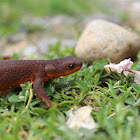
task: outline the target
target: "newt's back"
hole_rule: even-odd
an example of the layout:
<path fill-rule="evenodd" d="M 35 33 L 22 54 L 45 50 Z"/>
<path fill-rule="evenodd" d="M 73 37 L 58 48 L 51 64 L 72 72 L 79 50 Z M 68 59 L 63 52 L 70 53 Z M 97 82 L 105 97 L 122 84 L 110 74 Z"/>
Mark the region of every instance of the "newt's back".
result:
<path fill-rule="evenodd" d="M 7 87 L 17 87 L 22 83 L 26 82 L 27 81 L 31 81 L 31 83 L 33 79 L 35 74 L 36 74 L 36 70 L 39 69 L 39 66 L 37 61 L 35 60 L 2 60 L 4 61 L 0 61 L 0 90 L 4 90 L 9 88 Z"/>

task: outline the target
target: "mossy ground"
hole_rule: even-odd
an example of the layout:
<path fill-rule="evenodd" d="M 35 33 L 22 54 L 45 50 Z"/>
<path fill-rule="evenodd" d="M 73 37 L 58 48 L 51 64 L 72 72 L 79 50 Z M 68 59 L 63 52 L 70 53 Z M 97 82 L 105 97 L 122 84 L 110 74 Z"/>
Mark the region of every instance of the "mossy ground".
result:
<path fill-rule="evenodd" d="M 108 59 L 94 61 L 92 65 L 88 65 L 84 63 L 81 70 L 71 75 L 52 80 L 46 83 L 44 87 L 45 90 L 51 99 L 59 104 L 60 108 L 59 110 L 54 107 L 46 111 L 46 106 L 44 103 L 34 96 L 28 108 L 26 108 L 32 86 L 30 82 L 21 85 L 22 89 L 16 90 L 11 88 L 11 93 L 5 96 L 2 96 L 0 100 L 1 101 L 0 110 L 1 114 L 0 119 L 0 139 L 6 140 L 9 139 L 71 139 L 100 139 L 102 138 L 107 139 L 130 139 L 134 138 L 138 139 L 140 135 L 139 133 L 140 129 L 139 120 L 140 122 L 139 112 L 140 100 L 139 96 L 140 92 L 140 86 L 133 82 L 133 76 L 126 78 L 122 75 L 120 76 L 116 74 L 108 75 L 104 69 L 104 65 L 108 64 Z M 65 123 L 66 121 L 66 117 L 68 114 L 68 110 L 74 107 L 78 107 L 89 105 L 93 107 L 92 115 L 94 120 L 99 123 L 99 127 L 95 132 L 91 130 L 83 129 L 77 130 L 79 131 L 74 131 L 68 128 Z M 57 46 L 55 45 L 50 51 L 50 56 L 43 58 L 46 59 L 51 59 L 51 57 L 61 57 L 69 54 L 73 54 L 73 50 L 70 48 L 69 53 L 66 47 L 59 55 L 55 55 L 55 51 Z M 133 68 L 138 69 L 139 67 L 140 60 L 137 61 L 139 62 L 135 62 Z"/>

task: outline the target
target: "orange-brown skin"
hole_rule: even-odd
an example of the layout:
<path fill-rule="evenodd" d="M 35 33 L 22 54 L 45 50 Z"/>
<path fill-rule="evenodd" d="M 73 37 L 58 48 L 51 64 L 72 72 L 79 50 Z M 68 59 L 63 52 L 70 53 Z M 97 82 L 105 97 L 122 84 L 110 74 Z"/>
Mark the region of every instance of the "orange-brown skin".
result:
<path fill-rule="evenodd" d="M 57 59 L 47 60 L 6 60 L 0 61 L 0 91 L 5 91 L 9 89 L 10 88 L 14 88 L 19 87 L 21 83 L 26 83 L 24 82 L 29 81 L 33 83 L 33 86 L 36 96 L 42 100 L 48 107 L 51 107 L 54 103 L 50 100 L 48 96 L 43 89 L 43 86 L 45 82 L 51 79 L 58 78 L 58 77 L 68 75 L 77 71 L 80 70 L 81 66 L 82 66 L 82 62 L 78 59 L 72 56 L 68 56 L 66 57 Z"/>

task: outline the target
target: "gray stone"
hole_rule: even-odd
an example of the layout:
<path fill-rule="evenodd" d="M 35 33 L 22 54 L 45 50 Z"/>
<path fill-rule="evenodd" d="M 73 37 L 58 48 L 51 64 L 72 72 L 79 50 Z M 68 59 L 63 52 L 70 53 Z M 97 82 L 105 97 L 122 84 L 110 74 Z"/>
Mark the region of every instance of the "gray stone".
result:
<path fill-rule="evenodd" d="M 10 43 L 16 43 L 25 39 L 26 37 L 26 33 L 24 32 L 20 32 L 20 33 L 12 35 L 9 36 L 8 41 Z"/>

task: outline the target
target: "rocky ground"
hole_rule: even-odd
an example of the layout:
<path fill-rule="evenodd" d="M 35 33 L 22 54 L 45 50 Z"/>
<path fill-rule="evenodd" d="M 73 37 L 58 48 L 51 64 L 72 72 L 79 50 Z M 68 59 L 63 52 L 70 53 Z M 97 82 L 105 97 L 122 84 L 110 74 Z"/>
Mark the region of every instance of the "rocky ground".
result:
<path fill-rule="evenodd" d="M 27 15 L 23 18 L 23 22 L 25 26 L 21 28 L 21 30 L 16 34 L 12 34 L 7 38 L 1 37 L 0 44 L 0 51 L 2 56 L 10 56 L 14 54 L 15 52 L 26 58 L 35 54 L 40 54 L 44 55 L 48 53 L 47 52 L 50 46 L 56 44 L 57 41 L 61 40 L 62 47 L 67 46 L 71 47 L 75 47 L 79 38 L 80 35 L 87 24 L 91 21 L 95 19 L 104 19 L 120 25 L 124 27 L 132 28 L 136 33 L 140 33 L 140 1 L 138 0 L 119 0 L 115 1 L 111 0 L 104 6 L 108 6 L 111 9 L 112 13 L 110 14 L 106 14 L 102 12 L 94 13 L 95 14 L 90 13 L 89 15 L 69 16 L 60 15 L 52 16 L 47 16 L 42 18 L 38 17 L 31 17 Z M 27 31 L 27 28 L 31 28 Z"/>

